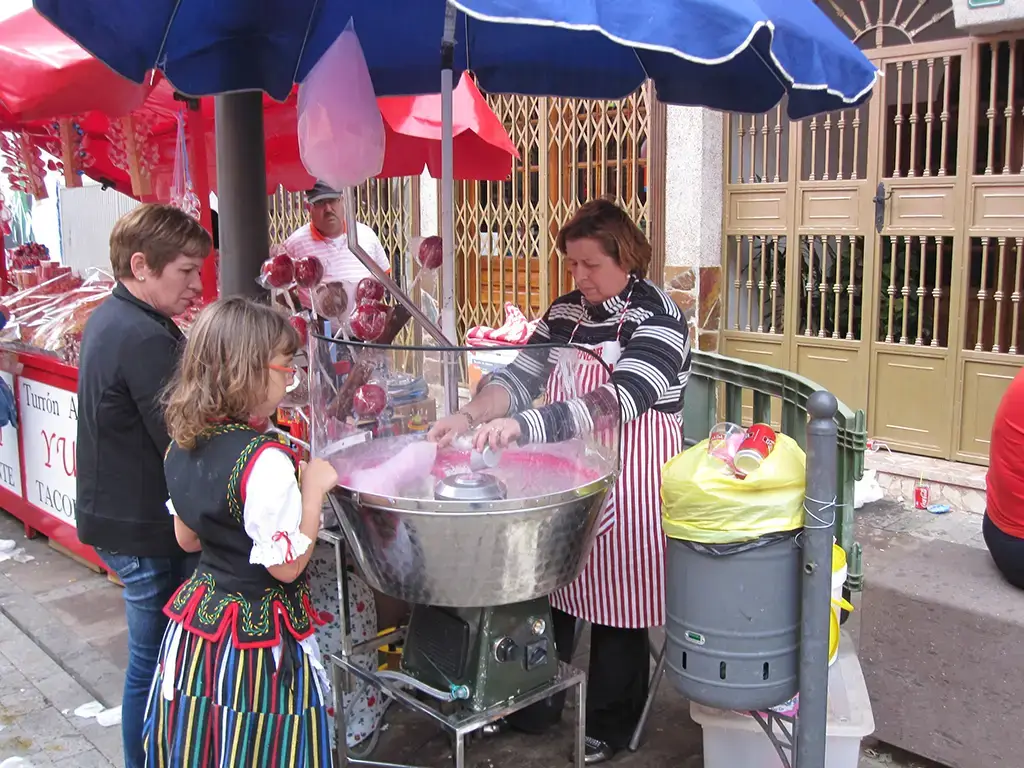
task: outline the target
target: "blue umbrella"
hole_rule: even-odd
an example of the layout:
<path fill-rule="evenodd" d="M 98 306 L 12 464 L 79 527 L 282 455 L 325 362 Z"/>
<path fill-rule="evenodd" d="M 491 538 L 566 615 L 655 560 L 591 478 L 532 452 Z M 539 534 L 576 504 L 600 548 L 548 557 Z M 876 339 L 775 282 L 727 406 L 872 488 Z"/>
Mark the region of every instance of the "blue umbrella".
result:
<path fill-rule="evenodd" d="M 652 78 L 661 101 L 756 113 L 768 110 L 789 93 L 788 114 L 795 119 L 861 102 L 870 94 L 876 69 L 810 0 L 452 0 L 456 9 L 454 74 L 472 68 L 484 91 L 617 100 Z M 444 0 L 37 0 L 34 6 L 62 30 L 122 75 L 141 83 L 149 69 L 160 68 L 179 91 L 194 96 L 260 89 L 281 100 L 308 72 L 352 17 L 379 96 L 437 92 L 440 42 L 445 16 Z"/>

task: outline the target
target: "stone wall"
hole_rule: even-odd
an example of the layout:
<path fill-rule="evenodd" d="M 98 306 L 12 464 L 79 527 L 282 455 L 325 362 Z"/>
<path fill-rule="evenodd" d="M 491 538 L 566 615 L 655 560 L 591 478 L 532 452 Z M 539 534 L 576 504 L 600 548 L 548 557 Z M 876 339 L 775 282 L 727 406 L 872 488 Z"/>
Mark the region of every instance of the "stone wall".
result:
<path fill-rule="evenodd" d="M 669 106 L 667 110 L 666 207 L 666 246 L 665 287 L 687 316 L 696 348 L 706 351 L 718 351 L 721 305 L 721 248 L 723 185 L 723 122 L 721 113 L 702 108 Z"/>

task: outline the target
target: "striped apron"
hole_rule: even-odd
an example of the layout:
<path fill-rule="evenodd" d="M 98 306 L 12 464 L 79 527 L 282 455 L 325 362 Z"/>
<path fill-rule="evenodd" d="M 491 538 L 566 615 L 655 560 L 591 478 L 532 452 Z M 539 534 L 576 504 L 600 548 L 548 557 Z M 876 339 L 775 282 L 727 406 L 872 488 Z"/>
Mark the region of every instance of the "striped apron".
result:
<path fill-rule="evenodd" d="M 607 500 L 598 524 L 597 539 L 584 570 L 576 580 L 550 597 L 551 606 L 590 623 L 623 628 L 644 628 L 663 625 L 665 614 L 665 541 L 660 518 L 661 471 L 664 464 L 683 449 L 683 431 L 678 417 L 651 409 L 621 427 L 620 475 Z M 591 356 L 576 350 L 565 350 L 579 358 L 573 365 L 574 392 L 568 392 L 557 366 L 549 378 L 546 390 L 547 402 L 570 399 L 594 390 L 609 381 L 608 370 Z M 591 348 L 612 369 L 622 353 L 618 333 L 616 339 Z"/>

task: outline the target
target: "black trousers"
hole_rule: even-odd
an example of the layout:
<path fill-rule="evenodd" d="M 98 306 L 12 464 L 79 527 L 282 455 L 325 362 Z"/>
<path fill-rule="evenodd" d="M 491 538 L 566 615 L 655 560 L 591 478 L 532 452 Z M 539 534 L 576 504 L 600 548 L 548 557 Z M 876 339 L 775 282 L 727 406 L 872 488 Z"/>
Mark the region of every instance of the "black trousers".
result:
<path fill-rule="evenodd" d="M 607 742 L 615 749 L 625 749 L 642 714 L 649 688 L 650 660 L 647 629 L 626 629 L 593 624 L 591 628 L 590 657 L 587 684 L 586 709 L 586 732 L 588 736 Z M 560 720 L 566 694 L 562 692 L 512 715 L 508 719 L 513 728 L 529 733 L 542 733 Z M 552 615 L 556 646 L 560 660 L 569 663 L 572 657 L 576 618 L 553 608 Z"/>
<path fill-rule="evenodd" d="M 1013 537 L 999 529 L 986 513 L 983 523 L 983 534 L 986 545 L 997 567 L 1006 579 L 1017 588 L 1024 589 L 1024 539 Z"/>

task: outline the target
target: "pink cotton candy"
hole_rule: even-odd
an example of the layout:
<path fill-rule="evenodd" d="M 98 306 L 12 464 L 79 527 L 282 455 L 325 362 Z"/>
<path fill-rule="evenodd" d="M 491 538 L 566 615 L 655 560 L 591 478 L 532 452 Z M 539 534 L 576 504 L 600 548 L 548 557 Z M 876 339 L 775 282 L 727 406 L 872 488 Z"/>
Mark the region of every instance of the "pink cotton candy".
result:
<path fill-rule="evenodd" d="M 393 457 L 371 469 L 354 471 L 351 475 L 350 486 L 356 491 L 386 496 L 396 496 L 401 488 L 417 480 L 430 475 L 437 455 L 437 444 L 427 441 L 418 441 L 408 445 Z"/>

